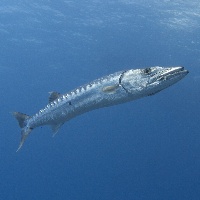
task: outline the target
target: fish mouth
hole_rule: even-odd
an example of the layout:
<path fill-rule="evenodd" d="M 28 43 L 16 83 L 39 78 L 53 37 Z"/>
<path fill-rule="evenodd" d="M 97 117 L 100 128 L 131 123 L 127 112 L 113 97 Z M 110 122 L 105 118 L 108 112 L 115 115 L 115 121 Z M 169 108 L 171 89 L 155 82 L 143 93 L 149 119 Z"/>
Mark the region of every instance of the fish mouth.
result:
<path fill-rule="evenodd" d="M 185 68 L 181 66 L 177 66 L 179 67 L 171 67 L 164 70 L 157 76 L 157 80 L 160 81 L 172 79 L 176 78 L 180 78 L 181 79 L 186 76 L 189 72 L 188 70 L 185 70 Z"/>

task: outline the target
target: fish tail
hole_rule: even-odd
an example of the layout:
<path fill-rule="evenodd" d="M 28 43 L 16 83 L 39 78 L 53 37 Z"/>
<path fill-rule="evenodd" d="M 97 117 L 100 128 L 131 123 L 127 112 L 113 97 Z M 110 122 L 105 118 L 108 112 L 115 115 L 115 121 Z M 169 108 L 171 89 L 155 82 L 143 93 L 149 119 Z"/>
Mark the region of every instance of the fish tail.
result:
<path fill-rule="evenodd" d="M 23 145 L 25 141 L 25 140 L 30 133 L 30 132 L 34 129 L 28 126 L 27 125 L 27 120 L 31 117 L 27 115 L 19 112 L 14 112 L 12 113 L 13 115 L 17 120 L 21 129 L 21 140 L 18 148 L 16 152 L 18 152 L 21 148 Z"/>

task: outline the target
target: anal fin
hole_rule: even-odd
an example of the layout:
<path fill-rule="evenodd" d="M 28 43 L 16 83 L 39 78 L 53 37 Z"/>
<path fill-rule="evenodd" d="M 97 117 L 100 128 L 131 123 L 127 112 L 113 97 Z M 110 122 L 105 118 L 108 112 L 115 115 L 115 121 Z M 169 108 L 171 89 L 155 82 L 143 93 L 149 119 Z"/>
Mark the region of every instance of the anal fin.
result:
<path fill-rule="evenodd" d="M 58 123 L 60 124 L 55 124 L 51 125 L 51 126 L 53 133 L 53 137 L 56 135 L 59 130 L 59 128 L 64 124 L 62 123 Z"/>

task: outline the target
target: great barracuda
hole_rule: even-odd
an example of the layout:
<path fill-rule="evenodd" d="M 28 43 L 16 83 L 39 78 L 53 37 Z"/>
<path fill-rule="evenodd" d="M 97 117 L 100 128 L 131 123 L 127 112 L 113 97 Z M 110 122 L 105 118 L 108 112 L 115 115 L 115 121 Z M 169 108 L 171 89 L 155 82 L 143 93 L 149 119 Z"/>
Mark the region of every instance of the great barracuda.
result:
<path fill-rule="evenodd" d="M 180 80 L 188 74 L 188 71 L 183 68 L 179 66 L 175 67 L 161 67 L 157 66 L 143 69 L 134 69 L 123 71 L 117 72 L 113 74 L 100 78 L 88 84 L 79 87 L 63 95 L 59 93 L 55 92 L 50 92 L 49 103 L 45 108 L 40 110 L 39 112 L 32 116 L 27 115 L 19 112 L 13 112 L 13 114 L 18 121 L 19 125 L 21 128 L 21 140 L 17 151 L 21 148 L 25 140 L 32 130 L 37 127 L 45 125 L 50 125 L 52 128 L 54 136 L 58 132 L 59 128 L 67 121 L 79 115 L 92 110 L 100 108 L 114 105 L 123 103 L 144 97 L 152 95 L 159 92 L 164 89 L 174 84 Z"/>

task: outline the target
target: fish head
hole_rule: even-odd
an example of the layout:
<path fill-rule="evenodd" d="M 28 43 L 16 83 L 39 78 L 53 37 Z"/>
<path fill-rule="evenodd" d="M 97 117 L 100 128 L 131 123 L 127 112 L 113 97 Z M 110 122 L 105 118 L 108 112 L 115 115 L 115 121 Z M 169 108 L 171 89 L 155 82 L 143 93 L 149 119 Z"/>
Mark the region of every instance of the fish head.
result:
<path fill-rule="evenodd" d="M 156 67 L 151 67 L 143 69 L 129 70 L 125 72 L 124 72 L 121 83 L 127 92 L 133 95 L 137 95 L 139 97 L 147 96 L 155 94 L 164 89 L 174 84 L 183 78 L 188 74 L 188 71 L 184 69 L 185 68 L 180 66 L 174 67 L 164 67 L 154 66 Z"/>

